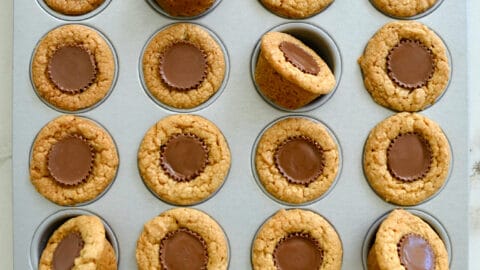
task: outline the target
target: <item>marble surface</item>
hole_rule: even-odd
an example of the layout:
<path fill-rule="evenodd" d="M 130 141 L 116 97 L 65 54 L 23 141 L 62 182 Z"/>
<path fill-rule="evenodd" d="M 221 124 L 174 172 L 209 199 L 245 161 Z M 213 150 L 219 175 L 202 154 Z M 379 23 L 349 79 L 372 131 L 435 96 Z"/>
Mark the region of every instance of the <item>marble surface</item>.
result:
<path fill-rule="evenodd" d="M 0 269 L 13 269 L 12 238 L 12 202 L 11 131 L 12 127 L 11 123 L 12 69 L 12 12 L 13 0 L 0 0 L 0 33 L 2 37 L 0 44 L 0 143 L 0 240 Z M 467 52 L 469 56 L 469 83 L 470 95 L 469 99 L 470 121 L 469 137 L 470 153 L 469 159 L 470 177 L 469 182 L 471 190 L 470 199 L 470 247 L 469 251 L 470 255 L 469 270 L 480 269 L 480 262 L 475 255 L 480 253 L 480 123 L 476 117 L 480 112 L 480 88 L 480 76 L 480 38 L 476 29 L 480 29 L 480 1 L 474 0 L 468 0 L 468 15 L 469 27 L 468 31 L 469 47 Z"/>

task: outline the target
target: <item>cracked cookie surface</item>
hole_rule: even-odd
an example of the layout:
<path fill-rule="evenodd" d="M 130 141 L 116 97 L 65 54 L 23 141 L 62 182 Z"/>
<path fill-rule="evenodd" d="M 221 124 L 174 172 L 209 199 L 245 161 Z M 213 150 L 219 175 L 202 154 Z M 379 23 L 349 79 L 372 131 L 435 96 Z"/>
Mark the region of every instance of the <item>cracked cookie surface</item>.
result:
<path fill-rule="evenodd" d="M 102 4 L 106 0 L 44 0 L 47 5 L 54 10 L 60 13 L 67 15 L 82 15 L 92 11 Z"/>
<path fill-rule="evenodd" d="M 372 3 L 380 10 L 388 15 L 396 17 L 409 17 L 417 15 L 426 11 L 432 7 L 436 2 L 441 0 L 411 0 L 407 1 L 389 0 L 372 0 Z"/>
<path fill-rule="evenodd" d="M 161 264 L 159 255 L 162 240 L 168 233 L 176 231 L 180 229 L 187 229 L 199 235 L 204 241 L 207 248 L 208 260 L 206 269 L 211 269 L 226 270 L 228 266 L 229 258 L 228 244 L 224 232 L 217 222 L 205 213 L 195 209 L 187 208 L 173 208 L 162 213 L 158 216 L 145 223 L 142 231 L 137 241 L 136 254 L 137 265 L 140 270 L 155 269 L 164 269 Z"/>
<path fill-rule="evenodd" d="M 339 168 L 339 148 L 332 136 L 325 126 L 320 123 L 307 118 L 295 117 L 291 117 L 280 120 L 264 131 L 258 143 L 255 153 L 255 166 L 260 182 L 269 193 L 274 197 L 285 202 L 298 204 L 312 201 L 324 194 L 331 186 L 336 178 Z M 286 178 L 280 171 L 275 161 L 277 149 L 284 141 L 295 136 L 305 136 L 318 144 L 322 150 L 323 168 L 322 172 L 312 181 L 306 185 L 293 183 Z"/>
<path fill-rule="evenodd" d="M 307 234 L 316 241 L 323 252 L 323 257 L 320 270 L 340 270 L 342 265 L 342 257 L 343 251 L 341 242 L 337 233 L 330 223 L 318 214 L 308 210 L 294 209 L 286 210 L 282 209 L 277 212 L 265 222 L 259 230 L 254 240 L 252 248 L 252 261 L 253 269 L 258 270 L 277 270 L 273 257 L 274 252 L 279 242 L 290 235 L 297 233 Z"/>
<path fill-rule="evenodd" d="M 276 14 L 284 17 L 297 19 L 310 17 L 322 11 L 330 5 L 334 0 L 261 0 L 262 4 L 271 11 Z"/>
<path fill-rule="evenodd" d="M 98 32 L 91 28 L 86 26 L 73 24 L 58 27 L 46 34 L 39 43 L 35 51 L 31 64 L 32 80 L 38 95 L 48 103 L 62 110 L 73 111 L 81 110 L 93 106 L 103 100 L 109 92 L 112 86 L 115 75 L 115 65 L 114 56 L 112 51 L 108 44 Z M 48 70 L 50 61 L 57 50 L 65 46 L 79 46 L 88 50 L 92 54 L 96 67 L 96 75 L 94 81 L 86 89 L 79 93 L 72 94 L 59 89 L 50 78 Z"/>
<path fill-rule="evenodd" d="M 226 71 L 226 63 L 225 56 L 220 46 L 210 34 L 200 26 L 187 23 L 177 23 L 161 30 L 152 38 L 146 47 L 143 55 L 142 62 L 143 78 L 147 89 L 154 98 L 165 105 L 179 109 L 190 109 L 199 106 L 211 98 L 220 88 L 223 82 Z M 180 42 L 185 42 L 196 46 L 203 51 L 206 56 L 206 76 L 202 83 L 193 89 L 185 91 L 180 91 L 170 87 L 163 82 L 160 72 L 161 56 L 165 50 L 174 44 Z"/>
<path fill-rule="evenodd" d="M 405 236 L 413 235 L 426 241 L 423 245 L 428 244 L 433 260 L 429 260 L 421 261 L 422 257 L 417 255 L 419 249 L 422 245 L 412 245 L 412 248 L 417 254 L 411 256 L 411 260 L 418 265 L 424 264 L 434 266 L 430 269 L 441 270 L 449 270 L 448 254 L 442 240 L 435 231 L 431 228 L 429 224 L 424 221 L 420 218 L 402 209 L 394 209 L 381 224 L 376 234 L 375 241 L 369 252 L 367 260 L 367 266 L 368 270 L 379 270 L 402 269 L 406 269 L 400 258 L 399 251 L 399 244 Z"/>
<path fill-rule="evenodd" d="M 435 103 L 442 93 L 446 90 L 450 77 L 450 66 L 446 48 L 441 39 L 431 30 L 426 26 L 418 22 L 412 21 L 398 21 L 386 24 L 371 38 L 366 47 L 363 54 L 358 60 L 364 79 L 364 83 L 365 87 L 372 97 L 378 104 L 397 111 L 420 111 Z M 413 89 L 404 88 L 396 84 L 390 77 L 387 68 L 387 59 L 393 48 L 399 44 L 402 40 L 408 40 L 420 42 L 424 46 L 431 52 L 433 59 L 433 73 L 424 86 Z"/>
<path fill-rule="evenodd" d="M 138 167 L 143 180 L 150 190 L 163 200 L 173 204 L 184 205 L 189 205 L 197 203 L 208 198 L 220 188 L 224 182 L 230 167 L 230 151 L 226 141 L 220 130 L 212 123 L 203 117 L 192 115 L 173 115 L 162 119 L 149 129 L 142 140 L 138 153 Z M 168 142 L 170 138 L 179 134 L 192 134 L 202 140 L 208 149 L 208 162 L 204 170 L 189 181 L 176 181 L 161 165 L 161 148 Z"/>
<path fill-rule="evenodd" d="M 90 201 L 94 199 L 104 191 L 111 183 L 115 177 L 119 163 L 119 159 L 115 144 L 109 134 L 100 126 L 91 120 L 82 117 L 71 115 L 64 115 L 53 120 L 43 127 L 37 136 L 33 144 L 30 165 L 30 180 L 39 193 L 54 203 L 61 205 L 74 205 Z M 79 135 L 86 140 L 92 148 L 94 153 L 92 170 L 87 179 L 75 185 L 70 186 L 64 185 L 56 181 L 52 176 L 48 167 L 48 160 L 50 151 L 55 144 L 67 137 Z"/>
<path fill-rule="evenodd" d="M 370 133 L 366 142 L 364 151 L 363 162 L 364 172 L 371 186 L 379 196 L 388 202 L 400 205 L 415 205 L 424 201 L 432 196 L 439 191 L 444 184 L 448 176 L 450 166 L 451 154 L 449 143 L 445 135 L 437 123 L 417 113 L 405 113 L 407 112 L 394 115 L 384 120 L 375 127 Z M 421 136 L 427 143 L 431 153 L 430 162 L 430 166 L 427 172 L 421 177 L 412 181 L 407 181 L 398 179 L 392 174 L 388 164 L 388 150 L 392 143 L 400 134 L 416 133 Z"/>
<path fill-rule="evenodd" d="M 49 239 L 45 249 L 43 250 L 39 264 L 39 270 L 55 270 L 54 265 L 66 262 L 61 262 L 71 251 L 69 251 L 69 244 L 64 243 L 64 239 L 74 234 L 78 235 L 79 239 L 82 243 L 78 256 L 74 260 L 73 265 L 71 269 L 100 270 L 117 270 L 117 261 L 115 253 L 111 244 L 106 238 L 105 229 L 101 220 L 95 216 L 82 215 L 69 219 L 58 228 L 55 231 Z M 57 256 L 57 249 L 64 249 L 64 251 L 60 250 L 63 256 Z M 71 248 L 72 243 L 69 243 Z"/>

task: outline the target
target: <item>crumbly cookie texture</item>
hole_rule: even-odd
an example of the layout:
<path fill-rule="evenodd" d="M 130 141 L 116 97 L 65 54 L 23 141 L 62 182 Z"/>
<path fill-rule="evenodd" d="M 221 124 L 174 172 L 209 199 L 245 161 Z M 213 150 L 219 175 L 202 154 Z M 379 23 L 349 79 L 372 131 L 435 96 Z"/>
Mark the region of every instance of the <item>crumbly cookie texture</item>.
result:
<path fill-rule="evenodd" d="M 170 203 L 182 205 L 188 205 L 196 203 L 206 199 L 212 195 L 223 183 L 229 170 L 231 157 L 227 143 L 220 130 L 212 123 L 203 117 L 192 115 L 172 115 L 161 120 L 148 130 L 143 139 L 138 152 L 138 166 L 142 177 L 147 186 L 162 199 Z M 173 179 L 168 175 L 160 165 L 161 146 L 165 144 L 172 135 L 187 133 L 193 134 L 199 137 L 205 143 L 208 148 L 208 164 L 202 173 L 190 181 L 180 182 Z"/>
<path fill-rule="evenodd" d="M 168 27 L 156 34 L 147 46 L 144 53 L 142 61 L 143 76 L 147 88 L 153 97 L 162 103 L 169 106 L 180 109 L 188 109 L 196 107 L 205 102 L 217 92 L 221 86 L 225 75 L 226 68 L 225 57 L 220 46 L 208 32 L 199 26 L 187 23 L 179 23 Z M 163 82 L 160 73 L 160 61 L 161 55 L 165 49 L 177 42 L 187 42 L 195 45 L 206 54 L 207 73 L 206 77 L 198 87 L 187 91 L 181 91 L 170 88 Z"/>
<path fill-rule="evenodd" d="M 75 232 L 80 234 L 84 243 L 83 249 L 81 251 L 80 256 L 75 259 L 75 264 L 72 270 L 117 270 L 117 262 L 115 253 L 111 244 L 106 238 L 104 225 L 98 217 L 84 215 L 82 216 L 78 216 L 70 219 L 60 226 L 52 235 L 42 253 L 39 264 L 39 270 L 54 270 L 52 264 L 55 250 L 64 237 L 71 233 Z"/>
<path fill-rule="evenodd" d="M 375 242 L 370 251 L 367 260 L 368 270 L 378 270 L 405 269 L 401 264 L 397 249 L 399 243 L 403 236 L 413 233 L 420 236 L 426 240 L 432 248 L 435 256 L 435 270 L 448 270 L 448 255 L 444 243 L 433 229 L 424 221 L 418 217 L 402 209 L 397 209 L 392 211 L 380 226 L 377 232 Z"/>
<path fill-rule="evenodd" d="M 200 235 L 207 245 L 208 258 L 207 269 L 219 269 L 217 270 L 227 269 L 229 260 L 228 255 L 228 246 L 225 234 L 219 225 L 210 217 L 206 214 L 198 210 L 183 208 L 176 208 L 164 212 L 146 223 L 137 242 L 136 255 L 137 265 L 140 270 L 163 269 L 160 263 L 159 252 L 161 240 L 170 232 L 176 231 L 181 228 L 186 228 Z"/>
<path fill-rule="evenodd" d="M 419 111 L 434 103 L 447 87 L 450 76 L 450 66 L 445 47 L 441 39 L 431 30 L 426 26 L 418 22 L 412 21 L 400 21 L 389 23 L 383 26 L 369 41 L 362 56 L 357 60 L 363 73 L 365 86 L 368 91 L 376 102 L 381 105 L 397 111 Z M 387 58 L 391 50 L 402 40 L 413 40 L 421 42 L 432 54 L 433 58 L 434 70 L 432 77 L 429 79 L 426 85 L 412 90 L 406 89 L 398 85 L 389 77 L 387 69 Z"/>
<path fill-rule="evenodd" d="M 113 53 L 105 40 L 94 30 L 86 26 L 73 24 L 61 26 L 51 31 L 41 40 L 36 49 L 32 61 L 31 70 L 33 83 L 37 92 L 45 101 L 58 108 L 69 111 L 76 111 L 90 107 L 101 101 L 108 93 L 113 83 L 115 72 L 115 65 Z M 94 57 L 96 65 L 96 77 L 94 81 L 87 89 L 80 93 L 74 94 L 63 92 L 50 80 L 48 73 L 48 66 L 51 58 L 57 49 L 66 45 L 80 46 L 90 51 Z"/>
<path fill-rule="evenodd" d="M 339 167 L 339 152 L 338 147 L 331 135 L 323 125 L 305 118 L 295 117 L 284 119 L 276 123 L 264 132 L 258 144 L 256 151 L 255 160 L 256 170 L 260 180 L 266 191 L 276 198 L 285 202 L 298 204 L 311 201 L 319 197 L 329 189 L 337 176 Z M 280 172 L 275 164 L 275 153 L 278 146 L 287 139 L 294 136 L 305 136 L 312 139 L 320 145 L 323 151 L 324 166 L 322 174 L 314 181 L 308 185 L 294 184 L 289 182 Z"/>
<path fill-rule="evenodd" d="M 407 1 L 389 0 L 372 0 L 372 3 L 380 10 L 388 15 L 399 17 L 409 17 L 417 15 L 424 12 L 433 6 L 438 0 L 411 0 Z"/>
<path fill-rule="evenodd" d="M 108 187 L 115 177 L 119 161 L 118 155 L 115 144 L 109 134 L 101 127 L 92 121 L 85 118 L 72 115 L 65 115 L 57 118 L 48 123 L 38 134 L 33 145 L 30 166 L 30 178 L 32 183 L 40 194 L 54 203 L 61 205 L 73 205 L 90 201 L 97 197 Z M 58 183 L 50 174 L 48 168 L 48 154 L 53 145 L 64 138 L 72 135 L 78 135 L 86 139 L 94 151 L 94 163 L 92 171 L 88 178 L 80 184 L 72 186 L 66 186 Z"/>
<path fill-rule="evenodd" d="M 261 0 L 262 4 L 271 11 L 276 14 L 284 17 L 297 19 L 306 18 L 314 15 L 322 11 L 330 5 L 334 0 Z"/>
<path fill-rule="evenodd" d="M 92 11 L 102 4 L 106 0 L 44 0 L 47 5 L 54 10 L 60 13 L 67 15 L 82 15 Z"/>
<path fill-rule="evenodd" d="M 433 121 L 417 113 L 408 113 L 404 112 L 392 116 L 379 123 L 370 133 L 366 142 L 364 153 L 364 171 L 369 182 L 372 188 L 386 201 L 400 205 L 415 205 L 420 203 L 432 196 L 444 185 L 448 175 L 450 164 L 450 147 L 446 137 L 440 127 Z M 428 142 L 431 153 L 431 160 L 430 169 L 424 177 L 418 180 L 412 181 L 404 181 L 396 179 L 388 170 L 387 159 L 387 151 L 391 141 L 401 134 L 409 133 L 410 132 L 416 133 L 420 135 Z"/>
<path fill-rule="evenodd" d="M 277 243 L 283 238 L 293 233 L 305 233 L 316 239 L 323 251 L 323 262 L 320 270 L 341 270 L 343 249 L 340 239 L 334 228 L 321 216 L 313 212 L 306 210 L 296 209 L 286 210 L 282 209 L 265 222 L 257 234 L 252 247 L 252 263 L 255 270 L 259 269 L 266 270 L 277 270 L 272 257 Z"/>
<path fill-rule="evenodd" d="M 199 15 L 207 11 L 215 2 L 215 0 L 155 0 L 158 4 L 164 11 L 173 16 L 182 17 L 190 17 Z"/>
<path fill-rule="evenodd" d="M 318 56 L 316 52 L 291 35 L 279 32 L 269 32 L 262 37 L 260 51 L 255 71 L 255 81 L 261 92 L 274 103 L 288 109 L 297 109 L 309 103 L 320 95 L 327 94 L 334 89 L 336 82 L 333 74 L 325 62 Z M 320 70 L 317 74 L 308 74 L 302 71 L 287 60 L 280 47 L 281 42 L 288 42 L 297 46 L 307 53 L 316 63 Z"/>

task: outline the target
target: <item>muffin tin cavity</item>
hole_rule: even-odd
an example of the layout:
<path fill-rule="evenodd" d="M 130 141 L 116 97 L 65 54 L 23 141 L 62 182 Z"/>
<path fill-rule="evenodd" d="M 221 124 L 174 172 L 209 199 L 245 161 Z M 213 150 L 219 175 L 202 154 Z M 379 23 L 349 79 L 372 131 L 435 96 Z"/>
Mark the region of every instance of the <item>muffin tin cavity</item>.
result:
<path fill-rule="evenodd" d="M 42 102 L 52 109 L 62 113 L 84 113 L 94 109 L 106 101 L 112 92 L 116 85 L 119 71 L 119 63 L 116 51 L 113 45 L 107 37 L 101 32 L 91 26 L 79 24 L 64 24 L 48 31 L 37 43 L 30 59 L 30 81 L 35 93 Z M 48 72 L 51 59 L 44 60 L 47 55 L 51 55 L 50 58 L 61 48 L 76 47 L 83 49 L 90 54 L 95 64 L 95 80 L 86 88 L 79 92 L 70 93 L 61 91 L 52 81 Z M 76 38 L 72 40 L 69 34 L 71 31 L 80 33 L 89 40 L 83 40 Z M 99 34 L 98 41 L 95 36 L 90 39 L 91 33 Z M 39 46 L 42 46 L 42 52 L 39 52 Z M 43 65 L 47 66 L 43 72 Z M 44 90 L 40 91 L 37 86 Z"/>
<path fill-rule="evenodd" d="M 95 213 L 88 210 L 80 209 L 67 209 L 65 210 L 60 210 L 52 214 L 46 218 L 39 224 L 34 233 L 30 245 L 30 265 L 31 269 L 38 269 L 38 265 L 43 251 L 47 244 L 49 239 L 57 228 L 58 228 L 69 219 L 82 215 L 91 215 L 99 217 L 102 221 L 105 229 L 106 238 L 112 246 L 117 260 L 117 265 L 119 265 L 120 255 L 119 243 L 115 234 L 112 228 L 102 217 Z"/>
<path fill-rule="evenodd" d="M 277 202 L 289 206 L 299 206 L 312 204 L 326 197 L 334 188 L 341 174 L 342 168 L 342 148 L 336 136 L 330 128 L 324 123 L 316 119 L 306 116 L 296 115 L 282 117 L 271 122 L 263 129 L 257 137 L 253 146 L 251 154 L 251 162 L 252 172 L 259 187 L 264 193 L 268 197 Z M 318 175 L 307 184 L 297 184 L 293 183 L 279 171 L 277 164 L 270 164 L 266 152 L 262 152 L 257 158 L 257 151 L 261 142 L 266 149 L 275 148 L 277 153 L 281 144 L 293 138 L 303 138 L 309 141 L 314 139 L 310 137 L 315 133 L 321 134 L 315 138 L 314 143 L 321 147 L 328 146 L 330 149 L 322 149 L 322 172 Z M 263 181 L 259 173 L 257 159 L 261 164 L 265 175 Z M 266 177 L 265 170 L 266 165 L 269 167 L 268 172 L 273 175 Z M 282 135 L 287 131 L 284 130 L 291 130 L 293 134 Z M 278 134 L 282 134 L 279 142 L 275 142 L 279 139 L 274 136 Z M 264 136 L 267 131 L 271 133 L 267 138 Z M 328 134 L 328 138 L 323 138 L 322 133 Z M 308 126 L 302 131 L 301 125 Z M 271 130 L 275 125 L 275 131 Z M 277 145 L 268 146 L 272 143 Z M 276 153 L 274 158 L 277 159 Z M 316 131 L 309 131 L 313 129 Z"/>
<path fill-rule="evenodd" d="M 452 253 L 452 245 L 449 234 L 446 229 L 441 222 L 432 215 L 422 210 L 417 209 L 407 208 L 405 210 L 416 216 L 420 218 L 428 224 L 438 235 L 443 242 L 447 251 L 449 258 L 449 263 L 451 263 L 453 254 Z M 371 225 L 366 234 L 364 240 L 361 253 L 362 259 L 363 269 L 368 270 L 367 265 L 367 260 L 368 254 L 375 241 L 377 231 L 381 224 L 387 217 L 390 213 L 390 211 L 380 217 Z"/>
<path fill-rule="evenodd" d="M 267 103 L 279 110 L 289 112 L 306 112 L 311 111 L 319 107 L 328 101 L 334 94 L 340 82 L 342 74 L 342 59 L 340 51 L 333 38 L 323 29 L 313 24 L 304 22 L 291 22 L 278 25 L 270 29 L 263 34 L 270 32 L 281 32 L 289 34 L 298 39 L 317 53 L 329 67 L 335 77 L 336 83 L 333 89 L 330 93 L 320 96 L 308 104 L 295 110 L 285 108 L 274 103 L 263 94 L 255 80 L 255 73 L 256 67 L 260 53 L 260 49 L 261 39 L 256 43 L 251 58 L 250 68 L 252 80 L 258 93 L 265 101 Z"/>
<path fill-rule="evenodd" d="M 86 13 L 77 15 L 70 15 L 64 14 L 51 8 L 45 1 L 46 0 L 37 0 L 37 1 L 41 8 L 42 8 L 48 13 L 52 16 L 61 20 L 68 21 L 80 21 L 89 19 L 97 15 L 103 11 L 110 4 L 111 0 L 104 0 L 104 2 L 94 9 Z M 78 2 L 76 1 L 62 1 L 65 2 Z M 83 1 L 81 2 L 85 2 L 87 1 Z"/>
<path fill-rule="evenodd" d="M 374 3 L 377 2 L 386 2 L 384 3 L 391 2 L 395 2 L 399 4 L 404 4 L 397 1 L 393 0 L 369 0 L 373 7 L 386 16 L 390 17 L 394 19 L 407 20 L 417 20 L 434 12 L 443 2 L 443 0 L 436 0 L 436 2 L 428 8 L 423 11 L 420 12 L 415 14 L 411 15 L 402 16 L 387 12 L 387 10 L 381 8 Z M 423 1 L 418 0 L 414 0 L 409 2 L 412 4 L 415 2 L 425 2 Z"/>
<path fill-rule="evenodd" d="M 205 108 L 212 104 L 223 92 L 227 84 L 230 71 L 230 60 L 228 52 L 225 45 L 218 35 L 206 26 L 194 23 L 173 23 L 165 26 L 154 33 L 147 41 L 141 52 L 138 69 L 139 69 L 140 79 L 145 92 L 156 104 L 165 109 L 174 112 L 185 113 L 197 111 Z M 217 90 L 209 90 L 214 87 L 217 80 L 211 78 L 217 75 L 218 71 L 211 71 L 213 66 L 220 68 L 221 64 L 211 62 L 210 55 L 207 59 L 207 72 L 206 77 L 197 88 L 186 90 L 174 90 L 165 84 L 160 75 L 160 71 L 153 71 L 145 75 L 144 69 L 147 65 L 149 70 L 156 69 L 157 62 L 150 63 L 151 59 L 144 63 L 145 55 L 148 51 L 155 54 L 154 58 L 163 54 L 163 52 L 158 52 L 153 50 L 154 48 L 149 49 L 149 46 L 159 47 L 165 47 L 161 40 L 158 39 L 158 35 L 172 32 L 172 26 L 182 30 L 174 31 L 184 31 L 186 36 L 193 36 L 193 33 L 203 30 L 199 35 L 203 35 L 204 30 L 223 53 L 223 77 Z M 179 39 L 168 37 L 168 38 L 176 41 L 169 41 L 170 45 L 166 46 L 166 50 L 177 44 L 187 44 L 198 47 L 201 51 L 214 48 L 202 48 L 207 45 L 209 41 L 203 41 L 197 37 L 191 37 L 183 39 Z M 150 85 L 156 85 L 150 89 L 146 80 L 146 75 L 150 75 Z M 174 101 L 180 105 L 169 104 L 165 103 Z M 166 101 L 161 101 L 156 95 L 163 98 Z M 174 99 L 173 94 L 180 98 Z M 189 41 L 190 38 L 196 41 Z M 188 103 L 179 104 L 186 101 Z M 152 93 L 153 90 L 156 94 Z"/>
<path fill-rule="evenodd" d="M 160 7 L 160 5 L 155 1 L 157 0 L 146 0 L 147 3 L 156 11 L 162 15 L 170 19 L 177 20 L 194 20 L 204 16 L 211 12 L 220 4 L 221 0 L 215 0 L 215 2 L 207 9 L 203 12 L 197 15 L 191 16 L 174 16 L 170 14 Z"/>

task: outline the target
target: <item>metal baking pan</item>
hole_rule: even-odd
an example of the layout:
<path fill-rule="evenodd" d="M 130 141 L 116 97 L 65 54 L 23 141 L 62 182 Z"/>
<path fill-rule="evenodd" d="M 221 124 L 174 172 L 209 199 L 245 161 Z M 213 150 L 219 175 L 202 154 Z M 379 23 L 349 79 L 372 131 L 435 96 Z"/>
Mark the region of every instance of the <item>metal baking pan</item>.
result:
<path fill-rule="evenodd" d="M 136 269 L 135 251 L 137 239 L 145 222 L 173 206 L 160 201 L 143 184 L 137 168 L 137 149 L 147 129 L 164 116 L 177 113 L 152 101 L 143 88 L 139 71 L 142 50 L 151 36 L 166 25 L 180 21 L 163 15 L 152 8 L 153 1 L 108 1 L 97 14 L 75 18 L 51 15 L 40 1 L 16 0 L 14 10 L 13 164 L 14 258 L 15 269 L 35 269 L 44 236 L 34 233 L 52 231 L 45 225 L 58 226 L 57 220 L 86 211 L 98 214 L 110 228 L 109 236 L 118 246 L 119 269 Z M 343 269 L 362 269 L 364 241 L 370 241 L 371 227 L 383 215 L 397 206 L 385 202 L 371 189 L 364 176 L 362 166 L 363 146 L 370 131 L 374 126 L 394 112 L 376 104 L 365 90 L 357 61 L 368 41 L 379 28 L 393 19 L 381 13 L 367 1 L 336 1 L 325 10 L 317 15 L 304 20 L 290 20 L 273 15 L 257 1 L 217 1 L 215 8 L 203 16 L 186 21 L 200 24 L 215 33 L 224 45 L 229 57 L 229 76 L 224 89 L 214 101 L 192 113 L 204 116 L 216 124 L 226 137 L 232 154 L 231 170 L 224 185 L 211 199 L 194 206 L 209 214 L 224 228 L 230 243 L 230 269 L 250 269 L 251 243 L 258 228 L 278 209 L 293 207 L 273 200 L 261 190 L 252 172 L 251 160 L 254 143 L 263 128 L 280 117 L 301 114 L 321 121 L 334 133 L 342 150 L 342 169 L 336 183 L 327 195 L 310 204 L 299 206 L 319 213 L 331 222 L 339 234 L 344 248 Z M 38 194 L 29 179 L 29 151 L 36 135 L 44 125 L 62 113 L 44 104 L 35 93 L 30 80 L 29 71 L 31 57 L 37 43 L 49 30 L 72 21 L 94 27 L 107 37 L 116 51 L 118 62 L 118 79 L 111 93 L 101 105 L 80 114 L 98 122 L 108 130 L 117 144 L 121 161 L 115 181 L 101 198 L 78 208 L 63 207 L 53 204 Z M 466 1 L 444 1 L 434 11 L 418 19 L 437 33 L 444 41 L 450 52 L 452 69 L 450 85 L 441 99 L 421 113 L 439 123 L 450 142 L 452 149 L 452 169 L 447 183 L 436 197 L 413 208 L 437 220 L 448 237 L 450 249 L 451 269 L 467 269 L 468 243 L 468 183 L 467 179 L 468 133 L 466 43 Z M 261 36 L 272 28 L 285 29 L 285 23 L 296 23 L 293 33 L 304 33 L 301 22 L 320 29 L 336 48 L 332 54 L 339 58 L 327 60 L 336 63 L 334 69 L 338 84 L 334 93 L 316 103 L 310 108 L 298 111 L 279 110 L 265 101 L 257 91 L 251 75 L 252 57 L 256 57 L 255 49 Z M 301 37 L 305 42 L 313 44 L 321 55 L 328 57 L 329 51 L 314 41 L 317 37 L 306 35 Z"/>

